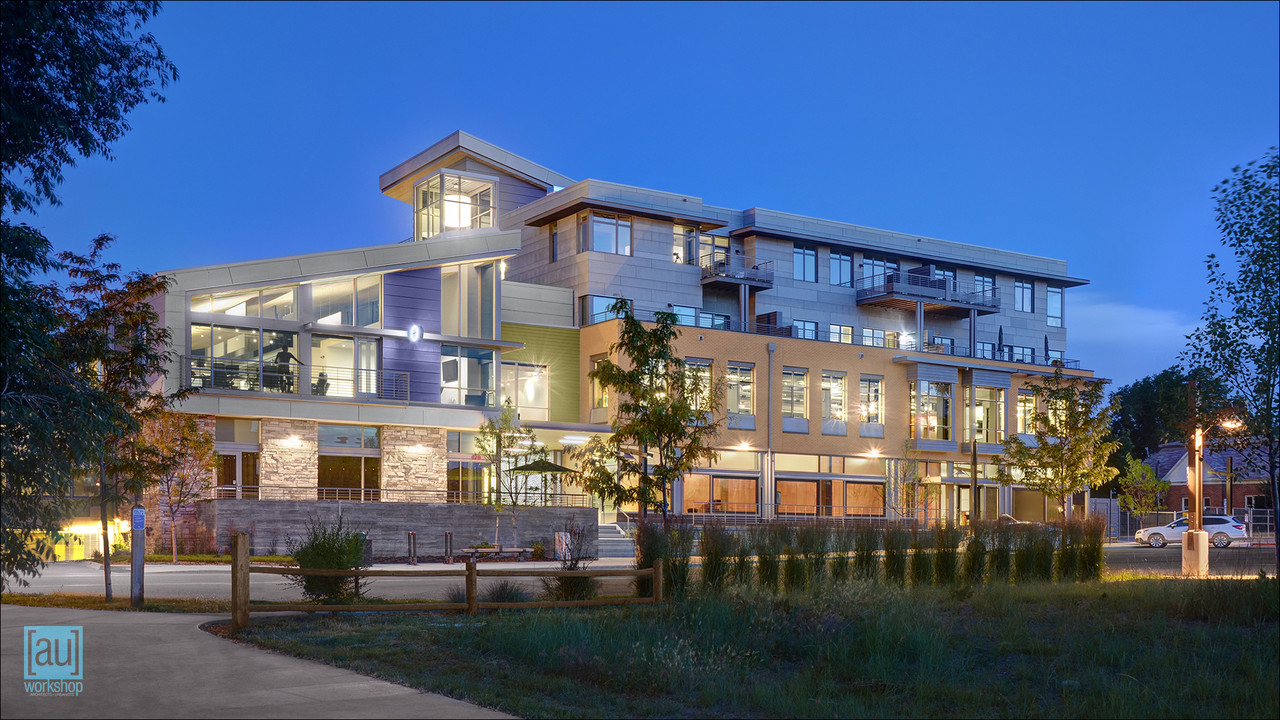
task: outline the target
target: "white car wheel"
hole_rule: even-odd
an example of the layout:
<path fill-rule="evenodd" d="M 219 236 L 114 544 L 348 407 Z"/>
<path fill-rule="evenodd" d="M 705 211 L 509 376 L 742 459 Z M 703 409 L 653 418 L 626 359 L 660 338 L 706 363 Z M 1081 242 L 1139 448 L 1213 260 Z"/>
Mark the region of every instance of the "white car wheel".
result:
<path fill-rule="evenodd" d="M 1217 548 L 1226 548 L 1231 544 L 1231 540 L 1229 536 L 1224 533 L 1217 533 L 1212 538 L 1212 544 Z"/>
<path fill-rule="evenodd" d="M 1152 533 L 1148 539 L 1148 544 L 1153 548 L 1163 548 L 1167 543 L 1165 537 L 1158 533 Z"/>

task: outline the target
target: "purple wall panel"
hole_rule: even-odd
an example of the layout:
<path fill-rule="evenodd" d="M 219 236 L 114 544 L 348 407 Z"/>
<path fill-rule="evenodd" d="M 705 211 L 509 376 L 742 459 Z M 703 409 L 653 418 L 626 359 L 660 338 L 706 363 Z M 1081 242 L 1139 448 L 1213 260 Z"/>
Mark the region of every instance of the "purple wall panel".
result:
<path fill-rule="evenodd" d="M 383 276 L 383 328 L 406 331 L 410 325 L 418 324 L 424 332 L 439 333 L 441 328 L 440 288 L 441 276 L 439 267 L 392 272 Z M 440 343 L 427 341 L 411 344 L 407 339 L 385 338 L 382 345 L 382 366 L 385 371 L 406 372 L 410 374 L 410 400 L 418 402 L 438 402 L 440 397 Z"/>

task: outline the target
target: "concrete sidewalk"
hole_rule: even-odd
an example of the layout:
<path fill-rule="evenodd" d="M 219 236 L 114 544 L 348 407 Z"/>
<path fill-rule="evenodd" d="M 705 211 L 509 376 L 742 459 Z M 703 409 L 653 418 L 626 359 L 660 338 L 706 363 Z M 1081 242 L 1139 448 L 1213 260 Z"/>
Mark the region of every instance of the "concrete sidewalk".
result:
<path fill-rule="evenodd" d="M 197 627 L 204 622 L 230 619 L 226 616 L 36 608 L 5 605 L 0 612 L 0 713 L 4 718 L 49 717 L 103 718 L 292 717 L 428 717 L 497 718 L 510 716 L 457 700 L 366 677 L 350 671 L 258 649 L 210 635 Z M 83 693 L 77 697 L 30 695 L 23 686 L 23 627 L 33 625 L 78 625 L 83 627 Z"/>

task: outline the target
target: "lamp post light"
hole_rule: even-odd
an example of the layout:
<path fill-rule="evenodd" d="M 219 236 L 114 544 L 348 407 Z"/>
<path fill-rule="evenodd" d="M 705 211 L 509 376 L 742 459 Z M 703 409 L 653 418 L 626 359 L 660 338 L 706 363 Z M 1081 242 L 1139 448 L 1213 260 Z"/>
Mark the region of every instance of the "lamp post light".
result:
<path fill-rule="evenodd" d="M 1204 447 L 1205 433 L 1197 421 L 1193 436 L 1191 451 L 1188 456 L 1188 491 L 1189 497 L 1188 528 L 1183 537 L 1182 572 L 1184 576 L 1202 578 L 1208 575 L 1208 535 L 1203 529 L 1204 490 L 1203 486 L 1204 468 Z M 1195 383 L 1191 380 L 1188 385 L 1190 407 L 1194 418 L 1196 411 Z M 1233 431 L 1243 426 L 1238 420 L 1229 419 L 1220 423 L 1223 428 Z M 1224 499 L 1224 507 L 1229 508 L 1230 497 Z M 1229 509 L 1224 509 L 1229 515 Z"/>

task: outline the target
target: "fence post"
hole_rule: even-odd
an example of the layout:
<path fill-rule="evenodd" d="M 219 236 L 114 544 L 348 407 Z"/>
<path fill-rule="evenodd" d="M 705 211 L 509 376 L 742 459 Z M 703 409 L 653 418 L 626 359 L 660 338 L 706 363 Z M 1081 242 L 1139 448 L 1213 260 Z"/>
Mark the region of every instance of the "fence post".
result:
<path fill-rule="evenodd" d="M 417 565 L 418 563 L 416 543 L 416 533 L 412 531 L 408 531 L 407 536 L 408 543 L 409 565 Z"/>
<path fill-rule="evenodd" d="M 444 550 L 446 558 L 446 564 L 453 564 L 454 561 L 453 556 L 453 543 L 452 532 L 448 531 L 445 531 L 444 536 L 444 544 L 445 546 Z"/>
<path fill-rule="evenodd" d="M 652 582 L 653 592 L 653 602 L 656 604 L 662 603 L 664 595 L 663 580 L 663 560 L 659 558 L 654 561 Z"/>
<path fill-rule="evenodd" d="M 466 566 L 465 593 L 466 591 L 467 615 L 478 615 L 478 600 L 476 562 L 472 559 L 467 561 Z"/>
<path fill-rule="evenodd" d="M 232 628 L 233 632 L 246 628 L 249 624 L 249 538 L 244 532 L 236 532 L 232 538 Z"/>

